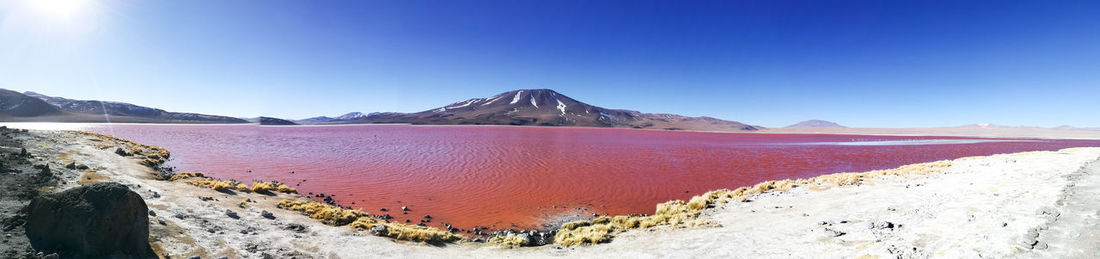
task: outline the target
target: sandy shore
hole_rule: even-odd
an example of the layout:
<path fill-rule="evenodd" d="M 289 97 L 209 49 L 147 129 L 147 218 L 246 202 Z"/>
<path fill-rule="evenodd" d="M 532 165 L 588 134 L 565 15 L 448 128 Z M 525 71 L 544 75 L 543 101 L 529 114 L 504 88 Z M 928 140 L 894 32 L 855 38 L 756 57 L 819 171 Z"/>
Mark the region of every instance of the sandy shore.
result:
<path fill-rule="evenodd" d="M 352 258 L 375 257 L 676 257 L 777 257 L 824 258 L 847 257 L 880 258 L 971 257 L 1049 257 L 1068 258 L 1100 256 L 1100 209 L 1100 161 L 1100 148 L 1081 148 L 1050 152 L 1034 152 L 952 160 L 950 166 L 929 174 L 870 177 L 854 185 L 808 185 L 751 196 L 749 202 L 730 201 L 705 210 L 699 219 L 715 223 L 707 227 L 657 227 L 620 233 L 610 243 L 564 247 L 556 245 L 508 249 L 484 243 L 462 242 L 440 246 L 391 240 L 347 227 L 329 226 L 295 212 L 276 208 L 275 204 L 284 199 L 305 199 L 293 194 L 224 193 L 179 182 L 155 180 L 153 171 L 133 158 L 116 155 L 93 136 L 54 131 L 34 131 L 20 138 L 29 151 L 56 171 L 61 180 L 57 190 L 98 181 L 121 182 L 142 195 L 154 215 L 150 217 L 151 242 L 157 253 L 181 259 L 199 255 L 203 258 Z M 64 165 L 74 161 L 90 168 L 85 170 L 65 169 Z M 261 216 L 263 210 L 272 213 L 274 220 Z M 227 216 L 227 210 L 237 213 L 239 220 Z"/>

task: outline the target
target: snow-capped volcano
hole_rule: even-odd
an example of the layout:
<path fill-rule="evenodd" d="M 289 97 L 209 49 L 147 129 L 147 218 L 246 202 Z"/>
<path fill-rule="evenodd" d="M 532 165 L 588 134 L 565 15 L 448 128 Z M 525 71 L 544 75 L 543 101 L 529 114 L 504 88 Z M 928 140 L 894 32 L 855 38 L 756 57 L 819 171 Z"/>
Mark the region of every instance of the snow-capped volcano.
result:
<path fill-rule="evenodd" d="M 367 117 L 367 115 L 360 112 L 352 112 L 339 116 L 334 119 L 338 120 L 355 120 Z"/>
<path fill-rule="evenodd" d="M 468 99 L 417 113 L 372 113 L 365 116 L 351 116 L 356 119 L 342 119 L 338 116 L 336 123 L 402 123 L 452 125 L 469 124 L 507 125 L 568 126 L 647 128 L 664 129 L 709 130 L 756 130 L 760 127 L 735 122 L 706 117 L 689 117 L 671 114 L 651 114 L 628 110 L 608 109 L 584 103 L 549 89 L 521 89 L 502 93 L 488 97 Z M 363 114 L 359 113 L 350 113 L 344 116 Z"/>

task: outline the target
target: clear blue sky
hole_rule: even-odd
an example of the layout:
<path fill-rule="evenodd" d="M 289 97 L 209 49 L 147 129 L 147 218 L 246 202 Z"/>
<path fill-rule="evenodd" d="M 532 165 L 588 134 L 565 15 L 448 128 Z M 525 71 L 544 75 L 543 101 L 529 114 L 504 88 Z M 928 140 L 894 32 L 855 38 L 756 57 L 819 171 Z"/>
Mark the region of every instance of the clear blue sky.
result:
<path fill-rule="evenodd" d="M 606 107 L 713 117 L 767 126 L 782 126 L 815 117 L 853 126 L 878 127 L 949 126 L 976 123 L 1047 126 L 1100 126 L 1100 1 L 639 1 L 246 1 L 0 0 L 0 88 L 77 98 L 123 101 L 177 111 L 230 115 L 298 118 L 358 111 L 422 111 L 466 98 L 483 97 L 518 88 L 551 88 L 585 102 Z"/>

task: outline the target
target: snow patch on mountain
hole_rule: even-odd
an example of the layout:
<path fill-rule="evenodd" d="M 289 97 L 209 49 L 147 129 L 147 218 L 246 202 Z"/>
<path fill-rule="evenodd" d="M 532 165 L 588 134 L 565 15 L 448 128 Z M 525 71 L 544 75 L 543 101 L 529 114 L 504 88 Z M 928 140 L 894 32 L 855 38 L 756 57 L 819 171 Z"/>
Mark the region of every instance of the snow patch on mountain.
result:
<path fill-rule="evenodd" d="M 366 117 L 367 115 L 364 114 L 360 112 L 352 112 L 336 117 L 337 120 L 354 120 Z"/>
<path fill-rule="evenodd" d="M 499 95 L 494 98 L 483 104 L 480 105 L 483 106 L 488 105 L 490 104 L 504 97 L 502 96 L 504 95 Z"/>
<path fill-rule="evenodd" d="M 516 104 L 518 102 L 523 91 L 521 90 L 519 91 L 518 91 L 513 99 L 510 104 Z"/>
<path fill-rule="evenodd" d="M 538 106 L 534 98 L 534 95 L 531 95 L 530 98 L 530 103 L 536 108 L 538 108 Z"/>
<path fill-rule="evenodd" d="M 472 99 L 470 100 L 469 100 L 460 105 L 456 106 L 446 107 L 446 109 L 454 109 L 466 107 L 477 101 L 484 100 L 482 99 Z"/>
<path fill-rule="evenodd" d="M 564 116 L 566 112 L 565 113 L 565 108 L 567 107 L 564 103 L 557 98 L 555 94 L 551 93 L 552 98 L 559 104 L 555 107 L 561 111 L 561 116 Z"/>

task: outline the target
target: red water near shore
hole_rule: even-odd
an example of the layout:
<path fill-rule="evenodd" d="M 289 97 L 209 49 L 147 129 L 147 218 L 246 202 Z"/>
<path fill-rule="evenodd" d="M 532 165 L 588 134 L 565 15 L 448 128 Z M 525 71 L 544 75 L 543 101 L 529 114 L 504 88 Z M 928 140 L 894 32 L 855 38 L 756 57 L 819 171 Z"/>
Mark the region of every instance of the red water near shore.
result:
<path fill-rule="evenodd" d="M 338 203 L 378 215 L 386 207 L 397 220 L 417 222 L 429 213 L 436 227 L 446 222 L 465 230 L 478 225 L 493 228 L 540 228 L 542 223 L 564 215 L 621 214 L 652 213 L 657 203 L 675 199 L 686 199 L 709 190 L 747 186 L 766 180 L 813 177 L 822 174 L 891 168 L 906 164 L 970 156 L 1082 146 L 1100 146 L 1100 141 L 1066 140 L 1010 140 L 972 143 L 968 138 L 786 134 L 741 134 L 612 129 L 483 126 L 417 126 L 393 125 L 261 127 L 250 125 L 94 125 L 84 129 L 169 148 L 174 160 L 169 164 L 183 171 L 201 171 L 213 177 L 243 180 L 278 180 L 299 188 L 300 193 L 333 194 Z M 400 214 L 401 205 L 413 210 L 407 215 Z"/>

